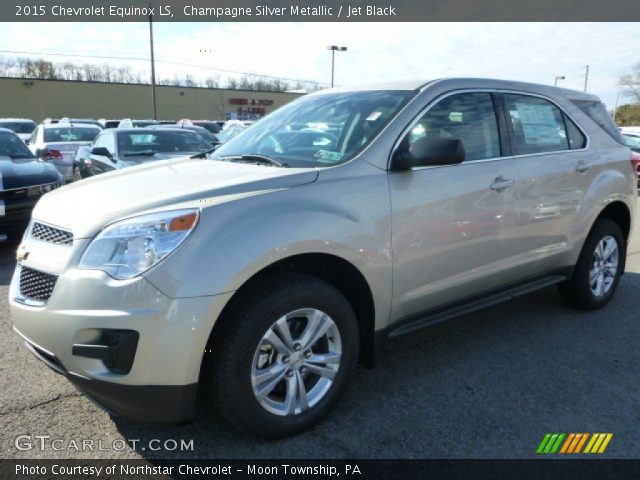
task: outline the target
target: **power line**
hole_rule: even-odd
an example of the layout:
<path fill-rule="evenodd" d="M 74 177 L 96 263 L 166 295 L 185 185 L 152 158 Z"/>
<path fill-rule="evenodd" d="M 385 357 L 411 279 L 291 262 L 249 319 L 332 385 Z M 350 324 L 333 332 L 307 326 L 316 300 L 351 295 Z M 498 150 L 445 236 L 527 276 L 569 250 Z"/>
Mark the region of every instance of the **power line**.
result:
<path fill-rule="evenodd" d="M 310 83 L 318 85 L 326 85 L 325 83 L 313 80 L 274 76 L 260 73 L 256 73 L 237 71 L 197 65 L 167 60 L 162 60 L 156 59 L 155 62 L 160 63 L 179 66 L 195 68 L 231 74 L 259 77 L 286 81 Z M 96 55 L 74 54 L 63 54 L 42 52 L 7 50 L 0 50 L 1 53 L 49 56 L 77 58 L 111 59 L 135 61 L 142 61 L 149 62 L 148 58 L 131 57 L 121 56 Z"/>

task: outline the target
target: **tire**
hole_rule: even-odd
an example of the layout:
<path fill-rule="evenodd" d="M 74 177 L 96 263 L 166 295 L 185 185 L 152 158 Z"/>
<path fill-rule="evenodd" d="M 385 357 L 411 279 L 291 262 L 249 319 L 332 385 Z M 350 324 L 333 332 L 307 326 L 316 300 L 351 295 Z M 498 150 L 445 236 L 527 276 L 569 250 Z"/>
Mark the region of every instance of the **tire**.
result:
<path fill-rule="evenodd" d="M 212 353 L 205 354 L 203 377 L 204 393 L 210 397 L 219 413 L 239 429 L 266 437 L 277 438 L 296 434 L 313 426 L 329 413 L 342 395 L 356 367 L 359 347 L 359 332 L 356 317 L 347 299 L 332 285 L 314 277 L 298 274 L 276 274 L 265 278 L 251 286 L 232 306 L 214 332 L 211 341 Z M 329 330 L 310 348 L 311 343 L 306 341 L 305 334 L 316 322 Z M 291 334 L 289 340 L 275 324 L 285 325 Z M 275 347 L 277 340 L 282 338 L 291 348 Z M 312 363 L 322 358 L 333 358 L 333 362 Z M 301 394 L 297 382 L 303 382 L 305 396 Z M 268 390 L 262 401 L 257 397 Z M 265 372 L 275 372 L 267 377 Z M 336 366 L 336 354 L 340 360 Z M 303 398 L 308 402 L 305 409 Z M 277 339 L 272 336 L 277 331 Z"/>
<path fill-rule="evenodd" d="M 81 180 L 82 180 L 83 177 L 82 176 L 79 167 L 75 166 L 73 170 L 73 182 L 75 182 Z"/>
<path fill-rule="evenodd" d="M 595 223 L 586 240 L 571 278 L 559 285 L 558 289 L 562 297 L 571 305 L 582 310 L 596 310 L 606 305 L 613 296 L 625 267 L 626 249 L 626 242 L 618 224 L 608 219 L 598 219 Z M 605 246 L 607 250 L 613 239 L 617 253 L 617 262 L 614 274 L 611 267 L 614 259 L 612 255 L 605 259 L 603 264 L 599 254 L 600 250 L 596 250 L 599 245 Z M 602 289 L 598 288 L 601 280 Z M 599 267 L 596 262 L 600 262 Z"/>

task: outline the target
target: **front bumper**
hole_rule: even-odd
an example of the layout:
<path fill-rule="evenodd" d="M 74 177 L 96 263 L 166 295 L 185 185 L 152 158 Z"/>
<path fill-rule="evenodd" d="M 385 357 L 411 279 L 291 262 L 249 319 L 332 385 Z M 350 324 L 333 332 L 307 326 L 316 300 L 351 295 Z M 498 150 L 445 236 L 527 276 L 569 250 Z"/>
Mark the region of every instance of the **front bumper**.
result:
<path fill-rule="evenodd" d="M 185 385 L 156 385 L 134 386 L 92 379 L 66 370 L 63 364 L 58 360 L 56 356 L 28 340 L 14 327 L 17 333 L 24 338 L 26 347 L 40 360 L 57 373 L 63 375 L 89 398 L 106 411 L 127 420 L 146 425 L 163 426 L 178 425 L 186 423 L 193 419 L 195 412 L 197 389 L 197 383 Z"/>
<path fill-rule="evenodd" d="M 29 305 L 20 299 L 20 263 L 10 285 L 10 308 L 14 328 L 24 339 L 30 350 L 49 366 L 66 377 L 104 408 L 120 416 L 138 422 L 154 424 L 172 424 L 186 422 L 194 415 L 195 399 L 201 364 L 207 342 L 214 323 L 231 294 L 189 298 L 169 298 L 143 277 L 122 281 L 114 280 L 103 272 L 68 268 L 59 275 L 49 301 L 41 305 Z M 77 347 L 95 347 L 101 345 L 105 332 L 136 332 L 137 342 L 128 368 L 118 370 L 104 360 Z M 25 264 L 31 268 L 39 268 L 31 262 L 31 254 Z"/>

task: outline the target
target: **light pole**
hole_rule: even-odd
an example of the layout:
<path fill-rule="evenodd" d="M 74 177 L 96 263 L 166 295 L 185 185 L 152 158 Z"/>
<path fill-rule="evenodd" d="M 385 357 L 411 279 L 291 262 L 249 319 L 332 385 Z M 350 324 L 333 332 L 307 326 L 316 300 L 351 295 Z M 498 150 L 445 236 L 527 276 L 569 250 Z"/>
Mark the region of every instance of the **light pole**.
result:
<path fill-rule="evenodd" d="M 153 28 L 152 15 L 149 15 L 149 35 L 151 71 L 152 100 L 153 118 L 155 120 L 157 120 L 157 114 L 156 91 L 155 65 L 154 51 L 153 32 Z"/>
<path fill-rule="evenodd" d="M 327 47 L 327 50 L 329 50 L 332 52 L 332 56 L 331 77 L 331 87 L 335 86 L 334 85 L 334 80 L 335 58 L 335 52 L 338 51 L 347 51 L 347 47 L 343 46 L 340 46 L 332 45 Z"/>
<path fill-rule="evenodd" d="M 558 87 L 557 86 L 558 80 L 565 80 L 566 77 L 564 76 L 555 76 L 554 86 Z"/>

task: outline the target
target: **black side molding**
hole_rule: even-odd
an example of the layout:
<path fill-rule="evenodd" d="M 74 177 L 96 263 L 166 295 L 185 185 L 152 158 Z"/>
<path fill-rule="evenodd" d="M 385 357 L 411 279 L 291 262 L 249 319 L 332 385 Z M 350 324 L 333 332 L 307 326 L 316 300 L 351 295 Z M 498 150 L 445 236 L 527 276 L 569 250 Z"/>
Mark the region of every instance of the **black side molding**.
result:
<path fill-rule="evenodd" d="M 553 273 L 547 276 L 536 278 L 501 290 L 489 292 L 479 296 L 468 299 L 415 316 L 400 321 L 397 326 L 391 328 L 387 338 L 395 338 L 446 320 L 453 318 L 500 303 L 504 302 L 552 285 L 557 284 L 567 279 L 570 275 L 570 270 Z"/>

